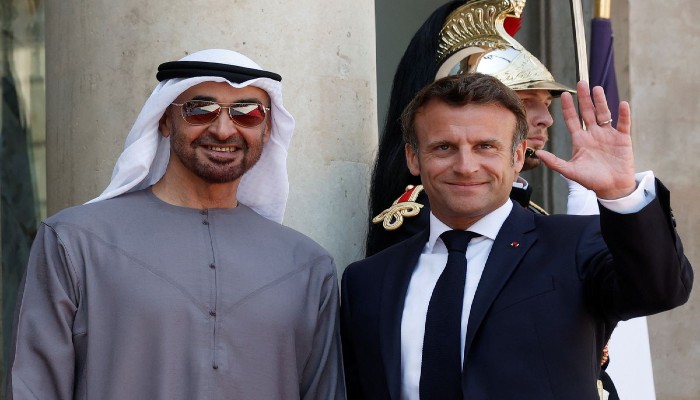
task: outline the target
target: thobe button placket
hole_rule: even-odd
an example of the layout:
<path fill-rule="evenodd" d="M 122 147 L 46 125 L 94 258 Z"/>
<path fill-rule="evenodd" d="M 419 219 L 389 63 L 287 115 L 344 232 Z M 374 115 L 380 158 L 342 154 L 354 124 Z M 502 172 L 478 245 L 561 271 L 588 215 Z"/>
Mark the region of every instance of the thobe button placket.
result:
<path fill-rule="evenodd" d="M 207 264 L 205 264 L 211 272 L 208 276 L 210 277 L 210 301 L 208 304 L 210 308 L 208 311 L 209 317 L 208 321 L 213 331 L 213 335 L 211 345 L 211 368 L 215 371 L 220 369 L 218 352 L 219 332 L 220 327 L 217 315 L 217 304 L 219 304 L 218 276 L 218 267 L 216 263 L 217 258 L 214 253 L 214 240 L 212 236 L 212 228 L 209 220 L 210 216 L 209 209 L 199 209 L 201 223 L 204 227 L 204 232 L 208 237 L 207 249 L 211 249 Z"/>

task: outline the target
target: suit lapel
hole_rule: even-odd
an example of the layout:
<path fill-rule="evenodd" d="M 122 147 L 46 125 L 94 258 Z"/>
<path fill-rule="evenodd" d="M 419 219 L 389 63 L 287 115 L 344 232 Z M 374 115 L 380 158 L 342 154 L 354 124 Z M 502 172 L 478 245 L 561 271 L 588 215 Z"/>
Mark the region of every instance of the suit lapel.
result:
<path fill-rule="evenodd" d="M 422 250 L 428 238 L 429 228 L 395 246 L 389 257 L 382 284 L 382 294 L 380 318 L 380 346 L 391 399 L 400 399 L 401 374 L 401 322 L 405 298 L 412 273 L 416 266 Z"/>
<path fill-rule="evenodd" d="M 534 229 L 534 214 L 518 206 L 515 206 L 499 231 L 489 255 L 472 304 L 469 318 L 466 338 L 464 359 L 466 363 L 470 347 L 486 314 L 513 272 L 529 249 L 536 242 L 536 233 Z"/>

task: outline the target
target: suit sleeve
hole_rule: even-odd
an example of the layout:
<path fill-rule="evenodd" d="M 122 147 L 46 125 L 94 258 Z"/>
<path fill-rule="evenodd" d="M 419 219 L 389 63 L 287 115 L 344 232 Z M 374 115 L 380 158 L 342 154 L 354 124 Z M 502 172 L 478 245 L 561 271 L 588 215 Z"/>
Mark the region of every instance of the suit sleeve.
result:
<path fill-rule="evenodd" d="M 344 365 L 347 394 L 348 400 L 362 399 L 361 391 L 359 381 L 357 362 L 354 349 L 351 338 L 352 338 L 351 325 L 352 327 L 350 296 L 351 291 L 349 288 L 349 273 L 350 266 L 344 272 L 341 284 L 341 331 Z"/>
<path fill-rule="evenodd" d="M 635 317 L 652 314 L 668 310 L 683 304 L 688 300 L 693 285 L 693 273 L 691 265 L 684 253 L 682 244 L 675 228 L 675 223 L 670 210 L 670 196 L 668 191 L 657 179 L 656 184 L 656 198 L 639 212 L 628 214 L 619 214 L 602 207 L 600 221 L 603 238 L 609 249 L 609 254 L 600 254 L 592 258 L 593 264 L 606 266 L 593 269 L 593 273 L 589 274 L 589 295 L 592 302 L 605 302 L 597 304 L 613 319 L 624 320 Z"/>
<path fill-rule="evenodd" d="M 73 345 L 73 320 L 78 309 L 79 295 L 78 280 L 67 250 L 54 230 L 43 223 L 32 246 L 28 265 L 24 278 L 20 286 L 13 327 L 13 338 L 10 350 L 6 392 L 6 399 L 11 400 L 38 399 L 72 399 L 74 387 L 75 353 Z"/>
<path fill-rule="evenodd" d="M 323 257 L 325 264 L 322 269 L 326 272 L 321 290 L 318 319 L 313 341 L 312 353 L 304 369 L 301 384 L 301 399 L 308 400 L 326 400 L 330 399 L 345 400 L 345 391 L 340 340 L 339 323 L 339 309 L 338 286 L 335 266 L 330 257 Z"/>

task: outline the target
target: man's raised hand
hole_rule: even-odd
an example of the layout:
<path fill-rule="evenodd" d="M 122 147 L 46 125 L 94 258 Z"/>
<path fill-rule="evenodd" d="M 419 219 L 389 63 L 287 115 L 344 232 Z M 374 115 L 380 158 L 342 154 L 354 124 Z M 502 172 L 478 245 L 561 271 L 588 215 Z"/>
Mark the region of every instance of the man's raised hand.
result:
<path fill-rule="evenodd" d="M 595 192 L 599 199 L 617 199 L 631 194 L 636 189 L 633 151 L 630 133 L 631 125 L 630 105 L 626 102 L 621 102 L 619 106 L 619 119 L 616 129 L 611 125 L 611 114 L 608 108 L 604 91 L 601 87 L 594 87 L 591 99 L 588 82 L 582 81 L 577 84 L 578 99 L 581 119 L 577 113 L 571 94 L 563 92 L 561 100 L 564 119 L 572 139 L 572 158 L 568 161 L 562 160 L 553 154 L 544 150 L 537 150 L 536 155 L 551 169 Z M 581 123 L 582 118 L 585 125 L 585 130 Z"/>

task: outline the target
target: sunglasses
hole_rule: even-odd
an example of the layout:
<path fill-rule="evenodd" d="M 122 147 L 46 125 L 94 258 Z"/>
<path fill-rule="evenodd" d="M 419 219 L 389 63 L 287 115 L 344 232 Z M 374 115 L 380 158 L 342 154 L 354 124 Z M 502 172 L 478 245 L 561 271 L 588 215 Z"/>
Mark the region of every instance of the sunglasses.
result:
<path fill-rule="evenodd" d="M 258 103 L 237 103 L 221 104 L 213 101 L 197 100 L 190 100 L 181 104 L 171 103 L 172 105 L 181 107 L 181 114 L 186 123 L 193 125 L 205 125 L 211 123 L 218 118 L 223 108 L 228 109 L 229 116 L 234 123 L 239 126 L 249 128 L 257 126 L 264 122 L 270 108 Z"/>

